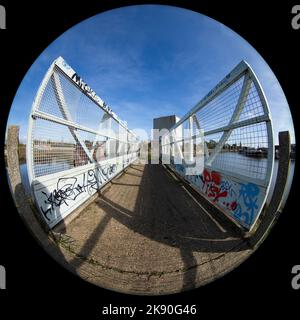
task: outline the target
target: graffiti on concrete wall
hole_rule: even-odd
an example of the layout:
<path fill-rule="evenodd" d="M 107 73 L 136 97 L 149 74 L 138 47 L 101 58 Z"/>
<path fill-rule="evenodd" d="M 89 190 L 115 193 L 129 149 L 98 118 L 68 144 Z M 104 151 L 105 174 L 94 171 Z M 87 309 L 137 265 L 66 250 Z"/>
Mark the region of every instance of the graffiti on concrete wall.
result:
<path fill-rule="evenodd" d="M 264 189 L 261 187 L 253 183 L 243 181 L 239 181 L 238 179 L 226 176 L 217 171 L 205 169 L 201 175 L 187 176 L 184 175 L 184 170 L 182 167 L 178 168 L 178 165 L 173 165 L 174 169 L 197 188 L 205 197 L 232 217 L 242 225 L 248 229 L 250 229 L 259 213 L 263 203 L 264 197 Z"/>
<path fill-rule="evenodd" d="M 257 213 L 260 208 L 258 201 L 259 200 L 259 196 L 261 192 L 259 187 L 253 183 L 249 183 L 245 184 L 241 183 L 240 185 L 239 196 L 239 202 L 235 211 L 234 212 L 234 217 L 235 217 L 240 221 L 244 221 L 246 225 L 251 225 L 256 217 Z"/>
<path fill-rule="evenodd" d="M 80 173 L 69 175 L 65 175 L 54 180 L 49 180 L 46 186 L 44 183 L 37 193 L 37 200 L 41 213 L 46 221 L 51 227 L 64 218 L 71 211 L 72 211 L 88 198 L 95 193 L 107 182 L 119 173 L 128 165 L 136 159 L 135 155 L 130 155 L 120 160 L 112 159 L 109 163 L 92 168 Z"/>

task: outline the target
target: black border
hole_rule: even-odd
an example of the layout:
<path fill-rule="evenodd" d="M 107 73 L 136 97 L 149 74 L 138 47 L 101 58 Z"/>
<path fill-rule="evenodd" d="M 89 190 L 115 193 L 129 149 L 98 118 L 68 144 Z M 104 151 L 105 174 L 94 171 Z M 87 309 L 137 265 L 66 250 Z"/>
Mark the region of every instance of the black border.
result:
<path fill-rule="evenodd" d="M 222 278 L 201 288 L 175 295 L 155 297 L 146 297 L 126 295 L 99 288 L 84 281 L 65 270 L 43 251 L 32 237 L 18 215 L 10 194 L 7 182 L 3 156 L 1 156 L 1 177 L 0 192 L 1 196 L 0 245 L 0 264 L 5 266 L 7 271 L 7 290 L 0 290 L 0 314 L 7 305 L 10 319 L 19 311 L 32 318 L 40 318 L 45 316 L 70 318 L 82 314 L 86 320 L 101 318 L 101 307 L 106 304 L 143 306 L 148 303 L 197 304 L 199 318 L 205 314 L 238 317 L 250 314 L 259 318 L 264 310 L 268 315 L 280 309 L 285 310 L 286 314 L 297 310 L 296 302 L 300 296 L 300 291 L 293 290 L 291 286 L 291 269 L 293 265 L 300 264 L 300 249 L 299 214 L 297 210 L 297 194 L 298 170 L 296 166 L 293 184 L 287 203 L 278 223 L 258 250 L 239 267 Z M 49 44 L 65 31 L 82 20 L 106 10 L 134 4 L 162 4 L 173 5 L 200 12 L 223 23 L 246 39 L 263 57 L 275 73 L 285 93 L 292 112 L 297 138 L 299 133 L 297 124 L 300 65 L 299 50 L 297 46 L 300 41 L 300 30 L 293 30 L 291 26 L 291 8 L 298 3 L 288 1 L 266 2 L 264 7 L 261 1 L 241 2 L 227 1 L 143 1 L 114 0 L 90 1 L 56 1 L 41 2 L 26 1 L 22 2 L 16 1 L 0 1 L 7 11 L 7 30 L 0 30 L 0 97 L 1 141 L 0 149 L 2 151 L 8 113 L 15 94 L 21 81 L 36 58 Z M 11 302 L 16 306 L 10 309 L 7 302 Z M 45 278 L 45 270 L 49 274 Z"/>

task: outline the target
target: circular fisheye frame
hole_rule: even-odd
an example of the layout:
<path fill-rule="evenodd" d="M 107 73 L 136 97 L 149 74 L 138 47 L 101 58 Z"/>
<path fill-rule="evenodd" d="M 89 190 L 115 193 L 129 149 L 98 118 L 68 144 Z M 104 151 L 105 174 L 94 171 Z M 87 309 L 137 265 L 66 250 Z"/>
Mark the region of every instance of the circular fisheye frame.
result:
<path fill-rule="evenodd" d="M 288 194 L 293 175 L 295 151 L 295 138 L 292 119 L 284 94 L 274 74 L 259 54 L 242 38 L 222 24 L 198 13 L 176 7 L 157 5 L 138 5 L 105 12 L 83 21 L 63 34 L 46 49 L 33 64 L 20 85 L 12 105 L 8 121 L 5 149 L 8 176 L 15 201 L 23 220 L 47 252 L 63 266 L 83 279 L 101 287 L 129 294 L 154 295 L 175 293 L 199 287 L 221 277 L 236 267 L 254 252 L 281 212 Z"/>

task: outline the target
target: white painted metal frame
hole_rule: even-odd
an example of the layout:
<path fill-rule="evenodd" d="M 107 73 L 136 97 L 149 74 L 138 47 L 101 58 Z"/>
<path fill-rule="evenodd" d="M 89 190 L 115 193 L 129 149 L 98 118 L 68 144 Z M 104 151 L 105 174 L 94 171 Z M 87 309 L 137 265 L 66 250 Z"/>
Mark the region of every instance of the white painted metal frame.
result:
<path fill-rule="evenodd" d="M 41 183 L 46 182 L 53 185 L 57 179 L 67 175 L 77 175 L 86 170 L 96 169 L 110 164 L 115 165 L 121 161 L 123 162 L 122 167 L 124 169 L 137 158 L 138 146 L 137 136 L 127 128 L 124 122 L 120 120 L 117 116 L 76 73 L 64 60 L 61 56 L 52 63 L 44 77 L 36 95 L 29 118 L 27 137 L 26 157 L 27 159 L 27 169 L 29 181 L 33 198 L 40 209 L 38 204 L 37 193 L 40 189 Z M 82 149 L 89 160 L 89 164 L 83 165 L 60 172 L 37 177 L 35 176 L 33 158 L 33 127 L 35 119 L 41 119 L 50 121 L 54 123 L 63 125 L 68 128 L 72 136 L 76 142 Z M 81 92 L 95 103 L 95 104 L 104 111 L 102 119 L 99 119 L 99 126 L 97 131 L 74 122 L 68 108 L 64 95 L 62 86 L 58 75 L 55 71 L 57 70 L 66 76 Z M 93 155 L 97 141 L 97 137 L 101 136 L 108 139 L 119 141 L 117 153 L 119 152 L 121 143 L 136 145 L 134 154 L 128 154 L 128 147 L 126 154 L 99 162 L 95 162 Z M 63 118 L 39 110 L 40 105 L 47 86 L 50 82 Z M 113 120 L 126 131 L 126 140 L 116 136 L 112 130 L 106 130 L 102 128 L 102 122 L 110 118 L 109 123 Z M 92 149 L 89 151 L 84 142 L 76 131 L 79 130 L 96 135 L 92 145 Z M 75 207 L 85 201 L 86 197 L 76 204 Z M 53 227 L 59 220 L 50 223 L 50 227 Z M 110 146 L 107 145 L 107 152 Z M 108 182 L 106 181 L 101 187 Z"/>
<path fill-rule="evenodd" d="M 252 69 L 248 63 L 244 61 L 242 61 L 221 81 L 195 106 L 173 126 L 170 130 L 172 138 L 172 143 L 184 141 L 184 139 L 176 140 L 175 133 L 175 129 L 182 125 L 186 120 L 190 121 L 194 120 L 199 130 L 201 129 L 196 113 L 219 95 L 233 83 L 245 75 L 245 77 L 239 99 L 230 121 L 226 126 L 204 132 L 204 135 L 207 136 L 215 133 L 224 132 L 221 139 L 218 144 L 213 153 L 206 162 L 206 166 L 210 166 L 217 153 L 219 153 L 222 147 L 234 129 L 258 123 L 265 122 L 267 126 L 268 140 L 268 168 L 264 185 L 267 186 L 271 177 L 273 169 L 274 148 L 272 122 L 270 114 L 268 103 L 260 83 Z M 250 87 L 252 81 L 253 82 L 260 97 L 264 110 L 264 115 L 249 119 L 237 122 L 236 121 L 241 113 L 245 104 Z M 253 179 L 256 183 L 261 184 L 261 180 Z M 196 138 L 198 135 L 192 135 L 191 138 Z M 238 177 L 242 177 L 239 174 Z"/>
<path fill-rule="evenodd" d="M 263 202 L 264 205 L 270 187 L 271 179 L 273 173 L 274 157 L 274 147 L 272 123 L 268 103 L 259 80 L 250 66 L 247 62 L 242 61 L 222 80 L 198 103 L 177 122 L 170 130 L 172 139 L 173 149 L 177 143 L 185 141 L 182 136 L 182 139 L 176 140 L 175 134 L 177 128 L 187 121 L 189 121 L 189 127 L 191 127 L 192 120 L 194 121 L 198 130 L 202 129 L 196 114 L 210 102 L 221 94 L 234 83 L 243 77 L 244 77 L 241 91 L 237 103 L 230 120 L 226 126 L 221 127 L 204 132 L 204 136 L 208 136 L 217 133 L 223 132 L 221 138 L 214 149 L 205 162 L 205 167 L 209 169 L 214 169 L 212 165 L 214 159 L 219 154 L 230 135 L 234 129 L 265 122 L 267 130 L 268 143 L 267 168 L 265 178 L 263 180 L 242 175 L 235 172 L 228 171 L 221 169 L 221 173 L 225 174 L 239 180 L 250 182 L 256 184 L 265 188 L 266 192 Z M 264 113 L 263 115 L 257 116 L 249 119 L 238 121 L 240 115 L 246 103 L 250 88 L 252 83 L 253 83 L 261 101 Z M 164 150 L 168 144 L 170 144 L 163 142 L 167 140 L 166 136 L 162 136 Z M 260 214 L 258 214 L 253 224 L 254 225 Z M 198 135 L 192 135 L 191 138 L 196 138 Z M 205 147 L 205 154 L 208 155 L 208 151 Z"/>

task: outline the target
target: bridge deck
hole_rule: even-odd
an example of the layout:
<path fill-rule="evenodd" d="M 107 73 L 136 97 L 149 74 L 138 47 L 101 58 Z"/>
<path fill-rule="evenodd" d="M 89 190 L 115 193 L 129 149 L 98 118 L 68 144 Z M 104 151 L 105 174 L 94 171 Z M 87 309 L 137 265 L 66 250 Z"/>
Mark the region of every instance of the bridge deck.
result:
<path fill-rule="evenodd" d="M 61 248 L 67 261 L 71 263 L 75 271 L 88 280 L 101 286 L 120 291 L 141 294 L 160 294 L 176 292 L 199 286 L 227 272 L 247 257 L 252 252 L 245 241 L 235 231 L 230 222 L 218 220 L 203 208 L 199 199 L 195 198 L 179 181 L 160 165 L 149 165 L 133 164 L 119 177 L 113 180 L 111 186 L 63 229 L 63 235 L 60 240 Z"/>

